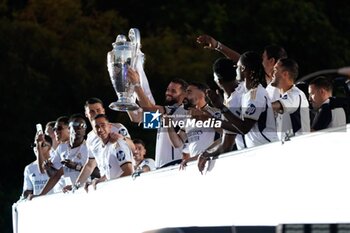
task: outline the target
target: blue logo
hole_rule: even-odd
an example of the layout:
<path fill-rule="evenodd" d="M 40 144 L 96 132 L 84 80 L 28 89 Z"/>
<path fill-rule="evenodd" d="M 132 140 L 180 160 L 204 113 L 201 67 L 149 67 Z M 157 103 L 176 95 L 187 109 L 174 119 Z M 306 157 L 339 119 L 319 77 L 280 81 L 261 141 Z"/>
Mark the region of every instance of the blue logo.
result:
<path fill-rule="evenodd" d="M 125 155 L 124 151 L 120 150 L 117 152 L 117 158 L 119 162 L 120 160 L 120 162 L 124 160 L 125 160 L 126 155 Z"/>
<path fill-rule="evenodd" d="M 128 135 L 127 134 L 127 130 L 125 128 L 121 128 L 119 131 L 119 135 L 120 134 L 124 136 Z"/>
<path fill-rule="evenodd" d="M 156 112 L 144 112 L 143 115 L 143 128 L 146 129 L 156 129 L 161 127 L 161 112 L 160 114 L 158 109 Z"/>
<path fill-rule="evenodd" d="M 255 105 L 251 103 L 248 105 L 248 107 L 245 112 L 246 115 L 253 115 L 255 113 L 256 109 Z"/>

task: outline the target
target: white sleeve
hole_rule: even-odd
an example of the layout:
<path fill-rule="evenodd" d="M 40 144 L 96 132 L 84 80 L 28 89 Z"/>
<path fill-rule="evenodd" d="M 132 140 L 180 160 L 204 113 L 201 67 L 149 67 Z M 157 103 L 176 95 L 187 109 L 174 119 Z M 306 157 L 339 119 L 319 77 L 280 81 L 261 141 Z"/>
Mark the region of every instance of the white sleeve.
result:
<path fill-rule="evenodd" d="M 91 147 L 87 145 L 87 154 L 89 159 L 95 159 L 95 156 L 93 152 L 92 153 L 92 149 L 89 148 Z"/>
<path fill-rule="evenodd" d="M 118 142 L 120 146 L 121 147 L 116 148 L 116 152 L 114 156 L 115 156 L 117 161 L 119 165 L 120 166 L 121 166 L 126 163 L 131 162 L 132 164 L 132 157 L 131 152 L 127 145 L 120 145 L 123 143 Z"/>
<path fill-rule="evenodd" d="M 24 170 L 24 178 L 23 189 L 23 193 L 26 190 L 34 190 L 33 184 L 32 183 L 30 179 L 29 166 L 26 166 Z"/>
<path fill-rule="evenodd" d="M 283 112 L 288 113 L 292 113 L 299 107 L 300 103 L 300 97 L 298 93 L 294 92 L 289 92 L 291 93 L 286 93 L 278 100 L 281 104 L 283 108 Z"/>
<path fill-rule="evenodd" d="M 156 169 L 155 165 L 155 161 L 153 159 L 147 158 L 143 161 L 143 164 L 142 169 L 144 166 L 148 166 L 151 171 L 152 171 Z"/>
<path fill-rule="evenodd" d="M 123 135 L 125 137 L 131 138 L 129 133 L 127 129 L 123 124 L 119 123 L 117 125 L 116 123 L 117 133 Z"/>

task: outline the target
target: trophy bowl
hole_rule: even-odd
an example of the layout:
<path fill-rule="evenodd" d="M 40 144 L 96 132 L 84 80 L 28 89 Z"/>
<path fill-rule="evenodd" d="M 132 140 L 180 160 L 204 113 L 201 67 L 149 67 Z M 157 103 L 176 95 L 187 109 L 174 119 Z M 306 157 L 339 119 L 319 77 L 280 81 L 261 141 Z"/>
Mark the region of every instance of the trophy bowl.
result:
<path fill-rule="evenodd" d="M 139 44 L 140 39 L 135 37 L 140 35 L 137 29 L 130 29 L 129 34 L 130 42 L 125 39 L 127 38 L 123 35 L 118 35 L 116 40 L 113 44 L 113 49 L 107 53 L 107 65 L 110 78 L 114 89 L 117 95 L 118 99 L 117 101 L 110 104 L 109 108 L 116 111 L 133 111 L 138 109 L 140 107 L 135 103 L 134 92 L 134 87 L 128 79 L 127 75 L 129 66 L 135 69 L 135 67 L 137 56 L 137 52 Z"/>

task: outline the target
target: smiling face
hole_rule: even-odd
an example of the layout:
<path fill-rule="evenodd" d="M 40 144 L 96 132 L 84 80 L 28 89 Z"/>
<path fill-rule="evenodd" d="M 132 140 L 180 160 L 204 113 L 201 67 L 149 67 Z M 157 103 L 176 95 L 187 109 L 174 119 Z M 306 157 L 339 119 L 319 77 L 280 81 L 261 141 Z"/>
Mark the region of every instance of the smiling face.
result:
<path fill-rule="evenodd" d="M 273 78 L 277 87 L 282 88 L 285 84 L 285 80 L 287 77 L 288 72 L 285 70 L 283 68 L 280 62 L 278 62 L 274 65 L 273 74 Z"/>
<path fill-rule="evenodd" d="M 183 92 L 181 84 L 177 83 L 170 82 L 165 93 L 165 103 L 166 105 L 181 104 L 182 101 L 185 95 L 185 93 Z"/>
<path fill-rule="evenodd" d="M 135 147 L 135 149 L 133 153 L 134 160 L 135 160 L 137 164 L 143 160 L 146 154 L 146 150 L 144 146 L 140 143 L 134 143 Z"/>
<path fill-rule="evenodd" d="M 94 129 L 96 133 L 104 143 L 107 143 L 109 138 L 109 135 L 111 131 L 111 125 L 108 120 L 104 117 L 100 117 L 98 118 L 93 120 L 92 123 Z"/>

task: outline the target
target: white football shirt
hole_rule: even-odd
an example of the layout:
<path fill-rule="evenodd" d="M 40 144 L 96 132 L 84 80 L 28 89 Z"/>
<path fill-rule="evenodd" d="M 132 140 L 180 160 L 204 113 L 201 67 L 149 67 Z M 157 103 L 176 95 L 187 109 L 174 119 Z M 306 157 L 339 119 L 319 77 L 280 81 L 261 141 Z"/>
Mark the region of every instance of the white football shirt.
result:
<path fill-rule="evenodd" d="M 83 166 L 86 162 L 88 157 L 88 150 L 85 141 L 79 146 L 72 149 L 68 143 L 63 143 L 58 146 L 55 151 L 52 159 L 53 167 L 58 170 L 62 167 L 63 167 L 63 173 L 64 171 L 63 178 L 67 181 L 64 185 L 70 185 L 69 183 L 70 181 L 72 185 L 73 184 L 77 181 L 76 180 L 80 173 L 81 172 L 74 169 L 72 169 L 62 165 L 61 161 L 68 159 Z"/>
<path fill-rule="evenodd" d="M 248 90 L 242 95 L 241 104 L 242 111 L 240 116 L 243 121 L 246 117 L 247 118 L 257 121 L 256 122 L 247 134 L 236 137 L 236 143 L 238 149 L 248 148 L 279 140 L 278 139 L 276 129 L 276 125 L 274 116 L 270 101 L 266 90 L 259 84 L 257 88 L 252 89 Z"/>
<path fill-rule="evenodd" d="M 91 158 L 95 158 L 95 155 L 99 154 L 99 150 L 101 149 L 102 142 L 101 140 L 93 130 L 91 130 L 88 134 L 86 142 L 86 144 L 88 148 L 88 157 Z M 118 133 L 126 137 L 130 138 L 130 135 L 127 129 L 123 124 L 117 123 L 112 123 L 112 126 L 111 131 L 117 133 Z"/>
<path fill-rule="evenodd" d="M 119 139 L 118 138 L 117 142 L 113 143 L 108 142 L 105 146 L 102 142 L 101 145 L 101 149 L 99 154 L 95 156 L 96 161 L 98 167 L 100 171 L 100 175 L 103 176 L 105 175 L 108 180 L 114 179 L 120 177 L 123 173 L 121 166 L 127 163 L 132 163 L 132 154 L 125 140 Z"/>
<path fill-rule="evenodd" d="M 141 162 L 135 169 L 136 173 L 138 171 L 142 171 L 143 167 L 147 166 L 148 168 L 149 166 L 150 171 L 154 170 L 156 169 L 155 165 L 155 161 L 153 159 L 149 158 L 145 158 L 145 159 L 141 161 Z"/>
<path fill-rule="evenodd" d="M 281 141 L 288 133 L 288 136 L 300 135 L 306 133 L 310 132 L 310 122 L 309 107 L 309 103 L 303 91 L 302 91 L 294 85 L 287 92 L 283 93 L 281 98 L 278 100 L 281 104 L 283 108 L 283 114 L 278 114 L 276 120 L 278 137 Z"/>
<path fill-rule="evenodd" d="M 168 134 L 167 130 L 161 127 L 158 130 L 156 138 L 155 159 L 156 168 L 160 168 L 165 165 L 173 161 L 182 159 L 182 149 L 184 148 L 177 148 L 173 147 L 169 137 Z M 175 116 L 171 119 L 174 120 L 179 120 L 183 119 L 187 112 L 183 107 L 182 105 L 180 106 L 172 105 L 174 106 L 166 106 L 164 107 L 166 112 L 166 114 Z"/>
<path fill-rule="evenodd" d="M 193 157 L 200 154 L 201 153 L 207 149 L 216 139 L 220 138 L 221 135 L 217 132 L 216 132 L 214 128 L 210 127 L 209 128 L 203 127 L 185 127 L 185 132 L 186 132 L 189 151 L 190 156 Z M 210 113 L 213 117 L 214 118 L 218 119 L 222 119 L 221 111 L 208 105 L 201 109 L 204 110 Z"/>
<path fill-rule="evenodd" d="M 34 195 L 39 195 L 46 184 L 49 179 L 49 176 L 45 173 L 47 172 L 42 173 L 39 171 L 38 164 L 37 160 L 27 165 L 24 170 L 24 175 L 23 192 L 27 190 L 32 190 Z M 48 193 L 49 194 L 53 193 L 53 189 Z"/>

